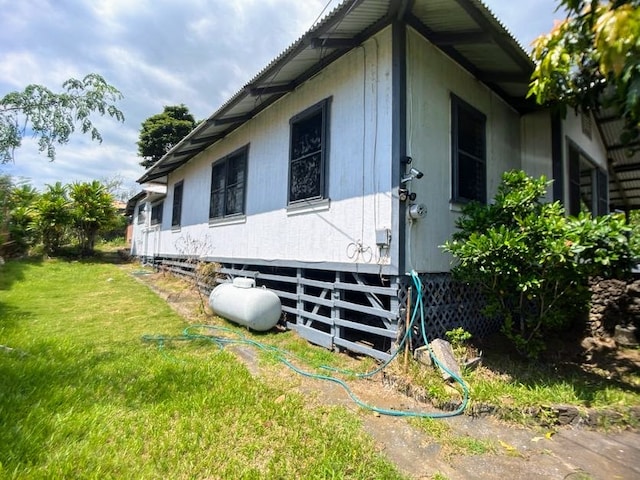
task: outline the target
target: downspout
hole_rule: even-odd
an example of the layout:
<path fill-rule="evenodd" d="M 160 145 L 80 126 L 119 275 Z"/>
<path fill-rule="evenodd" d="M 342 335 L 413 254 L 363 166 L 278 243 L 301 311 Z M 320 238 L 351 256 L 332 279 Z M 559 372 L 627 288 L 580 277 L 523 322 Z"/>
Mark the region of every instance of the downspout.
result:
<path fill-rule="evenodd" d="M 407 154 L 407 122 L 406 113 L 407 109 L 406 100 L 406 24 L 402 18 L 396 18 L 392 24 L 392 173 L 392 195 L 394 202 L 393 215 L 397 218 L 393 223 L 397 225 L 396 236 L 398 240 L 397 274 L 402 276 L 406 271 L 406 215 L 404 203 L 400 201 L 398 191 L 400 186 L 401 174 L 405 171 Z"/>

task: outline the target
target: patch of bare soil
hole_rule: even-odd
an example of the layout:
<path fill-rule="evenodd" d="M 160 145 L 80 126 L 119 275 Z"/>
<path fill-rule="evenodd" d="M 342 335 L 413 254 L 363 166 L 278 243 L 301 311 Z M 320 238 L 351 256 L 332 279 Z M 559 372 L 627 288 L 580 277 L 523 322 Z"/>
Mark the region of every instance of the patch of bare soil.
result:
<path fill-rule="evenodd" d="M 411 479 L 447 478 L 452 479 L 554 479 L 577 478 L 585 479 L 640 478 L 640 436 L 633 432 L 621 432 L 610 434 L 567 428 L 554 433 L 509 425 L 491 417 L 473 417 L 464 415 L 438 420 L 447 432 L 438 440 L 407 418 L 375 414 L 358 406 L 342 387 L 334 383 L 303 377 L 290 370 L 261 366 L 256 352 L 247 347 L 232 347 L 254 376 L 277 376 L 279 381 L 307 397 L 311 406 L 318 404 L 342 406 L 360 417 L 365 431 L 371 436 L 381 454 L 385 456 Z M 204 323 L 208 318 L 202 307 L 207 304 L 191 287 L 160 273 L 139 273 L 133 276 L 163 297 L 181 316 L 191 323 Z M 434 406 L 401 393 L 378 375 L 372 379 L 349 380 L 349 386 L 354 394 L 365 403 L 381 408 L 425 412 L 435 412 Z"/>

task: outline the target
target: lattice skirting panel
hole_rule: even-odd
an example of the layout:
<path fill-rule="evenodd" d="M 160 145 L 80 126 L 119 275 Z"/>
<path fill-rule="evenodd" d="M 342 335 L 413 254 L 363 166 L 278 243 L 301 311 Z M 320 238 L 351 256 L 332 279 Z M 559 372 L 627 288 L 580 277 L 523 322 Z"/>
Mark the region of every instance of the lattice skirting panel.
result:
<path fill-rule="evenodd" d="M 471 286 L 454 280 L 449 273 L 424 273 L 419 275 L 422 283 L 422 291 L 424 307 L 424 323 L 427 340 L 431 341 L 436 338 L 445 338 L 446 331 L 461 327 L 478 337 L 482 337 L 495 332 L 499 329 L 500 324 L 498 320 L 487 318 L 481 313 L 485 303 L 479 291 Z M 406 312 L 409 291 L 411 291 L 411 310 L 415 306 L 417 299 L 415 288 L 409 278 L 404 278 L 398 293 L 402 311 Z M 414 323 L 414 328 L 412 338 L 412 347 L 416 348 L 424 344 L 422 337 L 421 319 L 418 317 Z M 400 323 L 400 333 L 404 332 L 406 316 Z"/>
<path fill-rule="evenodd" d="M 207 294 L 219 283 L 227 282 L 238 276 L 254 278 L 257 286 L 263 286 L 273 291 L 280 297 L 283 311 L 282 325 L 293 330 L 312 343 L 331 349 L 346 350 L 384 360 L 389 359 L 405 331 L 407 300 L 411 285 L 408 276 L 392 277 L 352 272 L 255 264 L 218 263 L 218 276 L 212 284 L 197 275 L 198 263 L 185 258 L 171 257 L 156 257 L 150 262 L 157 268 L 197 283 L 200 290 Z M 425 323 L 428 340 L 445 337 L 445 332 L 457 327 L 462 327 L 475 335 L 481 336 L 496 330 L 498 326 L 481 315 L 482 297 L 476 290 L 452 280 L 449 274 L 421 274 L 425 309 Z M 412 336 L 412 348 L 422 345 L 420 329 L 415 327 Z M 413 306 L 417 293 L 411 288 Z"/>

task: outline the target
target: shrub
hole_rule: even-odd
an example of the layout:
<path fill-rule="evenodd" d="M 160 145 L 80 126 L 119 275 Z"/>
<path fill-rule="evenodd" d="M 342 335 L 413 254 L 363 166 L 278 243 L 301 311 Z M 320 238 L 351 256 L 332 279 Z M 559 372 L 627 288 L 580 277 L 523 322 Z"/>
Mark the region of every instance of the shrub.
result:
<path fill-rule="evenodd" d="M 586 310 L 589 298 L 588 277 L 595 276 L 611 277 L 628 273 L 634 256 L 629 238 L 630 230 L 623 215 L 608 215 L 593 219 L 588 213 L 581 213 L 577 218 L 567 217 L 562 206 L 557 202 L 543 202 L 548 183 L 544 177 L 535 180 L 519 170 L 504 173 L 493 204 L 487 205 L 472 203 L 465 206 L 456 224 L 459 230 L 442 248 L 458 259 L 452 273 L 460 280 L 478 285 L 487 300 L 486 314 L 503 318 L 502 331 L 514 344 L 518 351 L 530 357 L 537 357 L 545 348 L 545 339 L 549 333 L 566 328 L 575 318 L 576 314 Z"/>

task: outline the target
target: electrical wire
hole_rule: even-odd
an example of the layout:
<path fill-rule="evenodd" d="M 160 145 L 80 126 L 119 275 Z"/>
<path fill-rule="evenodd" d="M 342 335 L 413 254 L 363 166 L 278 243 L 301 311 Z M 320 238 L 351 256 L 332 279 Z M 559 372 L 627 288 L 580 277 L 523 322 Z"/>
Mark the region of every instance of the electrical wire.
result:
<path fill-rule="evenodd" d="M 424 412 L 404 410 L 397 410 L 377 407 L 364 402 L 356 396 L 345 381 L 335 376 L 315 373 L 304 370 L 293 364 L 291 360 L 304 361 L 302 359 L 285 350 L 256 341 L 248 338 L 240 332 L 224 327 L 213 325 L 193 325 L 184 329 L 182 335 L 171 337 L 167 337 L 160 335 L 146 335 L 142 336 L 143 341 L 156 343 L 165 356 L 169 358 L 164 351 L 165 343 L 169 340 L 203 340 L 211 343 L 223 350 L 228 345 L 247 345 L 275 355 L 276 359 L 295 372 L 305 377 L 335 383 L 341 386 L 349 396 L 359 407 L 386 416 L 428 418 L 436 419 L 452 417 L 462 414 L 466 408 L 469 398 L 469 391 L 465 381 L 441 363 L 433 353 L 426 336 L 422 283 L 417 273 L 413 270 L 410 274 L 413 283 L 417 298 L 412 314 L 410 323 L 406 327 L 403 337 L 398 347 L 390 358 L 378 367 L 369 372 L 359 373 L 321 365 L 321 369 L 359 378 L 368 378 L 380 372 L 394 360 L 411 334 L 414 325 L 419 315 L 422 338 L 435 365 L 451 376 L 453 380 L 462 387 L 463 400 L 455 410 L 447 412 Z M 193 331 L 203 329 L 222 333 L 227 335 L 207 335 Z M 235 335 L 234 339 L 228 335 Z"/>

